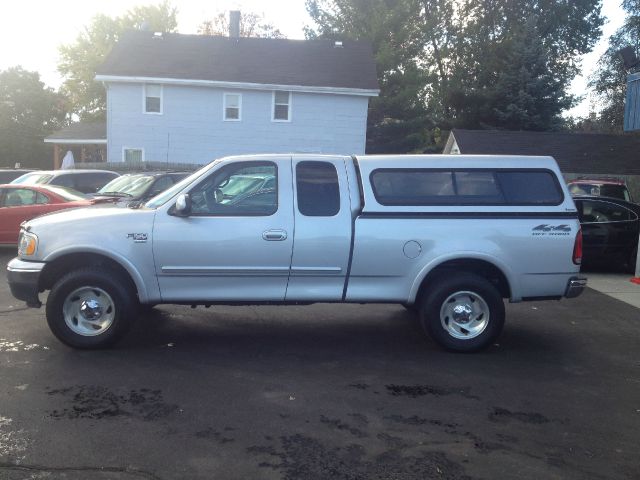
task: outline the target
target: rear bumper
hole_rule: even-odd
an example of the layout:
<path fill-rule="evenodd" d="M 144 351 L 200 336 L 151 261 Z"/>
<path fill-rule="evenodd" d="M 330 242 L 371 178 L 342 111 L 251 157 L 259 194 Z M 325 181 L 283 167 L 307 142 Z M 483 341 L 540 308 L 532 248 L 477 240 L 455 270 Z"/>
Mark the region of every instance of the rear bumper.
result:
<path fill-rule="evenodd" d="M 46 263 L 38 262 L 27 262 L 23 261 L 18 258 L 15 258 L 7 264 L 7 277 L 10 289 L 12 294 L 15 298 L 26 302 L 27 306 L 38 308 L 42 305 L 39 299 L 39 282 L 41 273 Z"/>
<path fill-rule="evenodd" d="M 568 282 L 564 297 L 569 298 L 573 298 L 579 296 L 583 292 L 587 285 L 587 277 L 571 277 Z"/>

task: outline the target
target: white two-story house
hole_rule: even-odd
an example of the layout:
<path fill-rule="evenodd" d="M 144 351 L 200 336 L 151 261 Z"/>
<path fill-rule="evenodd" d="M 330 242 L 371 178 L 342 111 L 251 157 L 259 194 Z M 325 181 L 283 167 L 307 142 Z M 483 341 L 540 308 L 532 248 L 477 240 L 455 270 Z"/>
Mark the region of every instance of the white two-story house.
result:
<path fill-rule="evenodd" d="M 368 99 L 379 94 L 374 59 L 370 44 L 356 41 L 298 40 L 165 34 L 137 31 L 124 35 L 98 70 L 95 79 L 104 83 L 107 93 L 106 155 L 107 162 L 131 162 L 148 161 L 201 164 L 221 156 L 234 154 L 292 152 L 360 154 L 365 152 Z"/>

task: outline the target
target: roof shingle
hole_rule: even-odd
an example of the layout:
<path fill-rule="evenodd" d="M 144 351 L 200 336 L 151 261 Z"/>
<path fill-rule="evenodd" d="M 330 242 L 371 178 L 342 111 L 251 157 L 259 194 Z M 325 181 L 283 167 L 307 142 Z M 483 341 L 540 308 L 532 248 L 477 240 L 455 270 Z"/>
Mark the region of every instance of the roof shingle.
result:
<path fill-rule="evenodd" d="M 300 40 L 257 38 L 234 38 L 215 36 L 172 34 L 155 35 L 149 32 L 132 31 L 123 35 L 97 71 L 97 75 L 112 76 L 128 76 L 279 85 L 344 88 L 378 90 L 375 62 L 369 42 L 345 40 L 342 47 L 336 47 L 332 40 Z"/>
<path fill-rule="evenodd" d="M 451 133 L 454 137 L 461 153 L 465 154 L 546 155 L 554 157 L 563 172 L 570 173 L 599 174 L 640 175 L 640 136 L 634 135 L 595 134 L 585 133 L 476 130 L 453 129 Z"/>
<path fill-rule="evenodd" d="M 107 140 L 106 126 L 106 122 L 102 121 L 103 122 L 80 122 L 74 123 L 46 137 L 45 141 L 52 143 L 64 143 L 65 140 L 69 141 L 96 140 Z"/>

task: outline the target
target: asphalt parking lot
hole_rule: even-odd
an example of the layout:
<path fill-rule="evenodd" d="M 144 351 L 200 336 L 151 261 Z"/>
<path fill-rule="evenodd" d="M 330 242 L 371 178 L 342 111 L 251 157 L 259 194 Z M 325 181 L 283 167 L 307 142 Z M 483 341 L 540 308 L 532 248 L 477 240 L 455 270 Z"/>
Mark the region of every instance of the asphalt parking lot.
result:
<path fill-rule="evenodd" d="M 3 269 L 0 280 L 0 479 L 404 479 L 639 479 L 640 471 L 640 310 L 590 289 L 579 299 L 507 305 L 507 328 L 497 344 L 484 353 L 467 355 L 446 353 L 422 337 L 412 317 L 402 307 L 389 305 L 318 305 L 299 307 L 217 307 L 209 309 L 165 305 L 139 318 L 130 335 L 116 349 L 105 351 L 74 351 L 59 343 L 48 331 L 42 310 L 26 309 L 9 294 Z M 2 250 L 0 260 L 5 265 L 14 251 Z"/>

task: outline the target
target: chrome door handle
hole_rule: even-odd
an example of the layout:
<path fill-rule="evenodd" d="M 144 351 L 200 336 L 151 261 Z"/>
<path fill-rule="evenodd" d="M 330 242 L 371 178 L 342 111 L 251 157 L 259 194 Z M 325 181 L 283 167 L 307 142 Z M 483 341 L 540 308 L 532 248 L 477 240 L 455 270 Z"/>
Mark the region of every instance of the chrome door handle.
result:
<path fill-rule="evenodd" d="M 272 230 L 268 230 L 263 232 L 262 234 L 262 238 L 267 241 L 281 241 L 286 240 L 287 236 L 287 232 L 283 230 L 274 229 Z"/>

